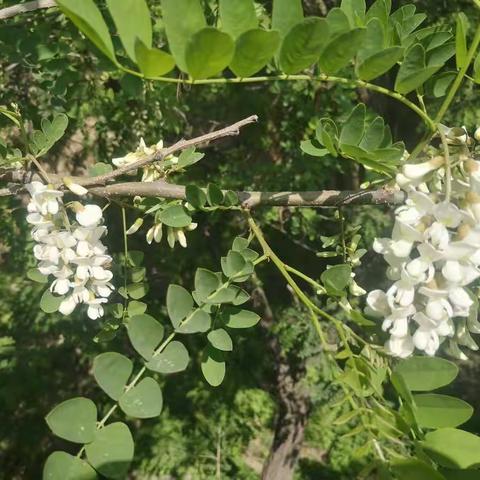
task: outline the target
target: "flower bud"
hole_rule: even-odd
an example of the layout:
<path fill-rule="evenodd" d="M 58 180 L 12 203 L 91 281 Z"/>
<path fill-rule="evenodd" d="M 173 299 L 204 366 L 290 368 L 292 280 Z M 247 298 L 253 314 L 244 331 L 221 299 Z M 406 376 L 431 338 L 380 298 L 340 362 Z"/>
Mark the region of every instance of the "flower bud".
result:
<path fill-rule="evenodd" d="M 444 162 L 444 158 L 441 156 L 437 156 L 427 161 L 422 163 L 416 164 L 408 164 L 404 166 L 403 173 L 407 178 L 412 179 L 419 179 L 423 177 L 429 173 L 439 168 Z"/>
<path fill-rule="evenodd" d="M 78 184 L 74 183 L 72 179 L 69 177 L 64 177 L 63 180 L 64 183 L 67 188 L 74 193 L 79 196 L 82 196 L 88 193 L 88 190 L 84 187 Z"/>
<path fill-rule="evenodd" d="M 480 127 L 478 127 L 475 132 L 474 135 L 475 140 L 478 142 L 480 142 Z"/>
<path fill-rule="evenodd" d="M 143 223 L 143 219 L 141 218 L 137 218 L 135 222 L 130 226 L 126 232 L 127 235 L 131 235 L 137 232 L 142 225 Z"/>

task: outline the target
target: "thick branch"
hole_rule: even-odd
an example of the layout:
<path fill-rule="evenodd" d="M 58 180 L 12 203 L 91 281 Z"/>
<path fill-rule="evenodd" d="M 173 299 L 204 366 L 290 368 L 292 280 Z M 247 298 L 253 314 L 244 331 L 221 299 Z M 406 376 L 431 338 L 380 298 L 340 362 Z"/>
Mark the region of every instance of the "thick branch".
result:
<path fill-rule="evenodd" d="M 405 203 L 405 196 L 403 192 L 391 189 L 377 189 L 379 190 L 349 191 L 338 191 L 332 190 L 293 192 L 289 191 L 279 192 L 243 191 L 236 192 L 243 207 L 252 208 L 259 206 L 323 207 L 330 207 L 352 205 L 377 205 L 388 204 L 392 205 Z M 171 184 L 161 181 L 155 182 L 134 182 L 120 183 L 104 186 L 89 188 L 90 193 L 104 198 L 141 196 L 142 197 L 153 197 L 186 200 L 185 187 L 181 185 Z M 0 195 L 13 195 L 22 188 L 23 184 L 28 183 L 34 180 L 43 181 L 37 173 L 29 173 L 18 171 L 10 171 L 0 175 L 0 180 L 11 182 L 8 187 L 0 190 Z M 91 185 L 89 177 L 71 177 L 74 182 L 86 185 Z M 62 175 L 49 174 L 51 182 L 62 184 Z"/>
<path fill-rule="evenodd" d="M 0 20 L 1 20 L 16 16 L 16 15 L 33 11 L 40 9 L 44 9 L 53 7 L 57 6 L 56 0 L 36 0 L 0 9 Z"/>
<path fill-rule="evenodd" d="M 315 207 L 322 207 L 346 205 L 387 204 L 402 204 L 405 199 L 405 193 L 389 189 L 379 189 L 354 192 L 350 191 L 335 191 L 331 190 L 294 192 L 276 192 L 242 191 L 236 192 L 242 205 L 246 208 L 253 208 L 261 205 L 270 206 Z M 162 182 L 132 182 L 89 189 L 91 193 L 102 197 L 127 196 L 156 197 L 185 200 L 185 186 L 175 185 Z"/>

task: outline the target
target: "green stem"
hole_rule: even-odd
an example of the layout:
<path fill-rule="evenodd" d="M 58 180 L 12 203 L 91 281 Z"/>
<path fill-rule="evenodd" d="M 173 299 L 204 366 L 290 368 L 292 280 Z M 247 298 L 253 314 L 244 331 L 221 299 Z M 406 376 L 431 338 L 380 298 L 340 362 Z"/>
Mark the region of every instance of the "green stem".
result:
<path fill-rule="evenodd" d="M 124 292 L 125 296 L 127 295 L 128 269 L 128 239 L 127 235 L 126 212 L 124 207 L 121 208 L 122 216 L 123 237 L 124 245 L 124 257 L 125 255 L 124 262 Z M 124 308 L 123 316 L 124 318 L 127 310 L 127 303 L 128 301 L 126 297 L 124 299 Z"/>
<path fill-rule="evenodd" d="M 464 64 L 458 73 L 453 84 L 448 93 L 435 118 L 435 124 L 440 123 L 451 104 L 462 83 L 464 78 L 477 51 L 480 44 L 480 25 L 478 25 L 472 44 L 469 50 Z M 480 0 L 474 0 L 478 7 L 480 5 Z"/>
<path fill-rule="evenodd" d="M 351 79 L 323 74 L 314 76 L 303 74 L 293 75 L 279 74 L 281 75 L 262 76 L 242 78 L 243 77 L 227 78 L 215 78 L 195 80 L 190 78 L 160 77 L 154 77 L 148 78 L 148 80 L 178 84 L 199 85 L 222 84 L 245 84 L 265 82 L 284 81 L 293 81 L 328 82 L 346 85 L 351 88 L 362 88 L 391 97 L 402 103 L 419 115 L 432 132 L 435 130 L 435 124 L 426 112 L 420 107 L 399 93 L 390 90 L 384 87 L 357 79 Z M 144 78 L 142 74 L 128 68 L 122 67 L 124 71 L 133 75 Z"/>
<path fill-rule="evenodd" d="M 289 272 L 304 280 L 318 290 L 320 290 L 324 291 L 324 287 L 313 279 L 302 272 L 286 264 L 284 264 L 285 269 Z"/>
<path fill-rule="evenodd" d="M 445 198 L 448 203 L 451 198 L 452 182 L 451 165 L 449 148 L 447 139 L 443 131 L 439 128 L 438 130 L 441 140 L 443 146 L 445 163 Z"/>

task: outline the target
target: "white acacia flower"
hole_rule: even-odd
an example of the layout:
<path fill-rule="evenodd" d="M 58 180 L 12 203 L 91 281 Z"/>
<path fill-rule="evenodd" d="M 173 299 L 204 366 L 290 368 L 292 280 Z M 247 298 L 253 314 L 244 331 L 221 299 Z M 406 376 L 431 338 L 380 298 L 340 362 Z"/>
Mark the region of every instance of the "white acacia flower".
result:
<path fill-rule="evenodd" d="M 108 299 L 104 298 L 97 298 L 91 300 L 87 302 L 88 305 L 87 314 L 90 319 L 95 320 L 103 316 L 104 314 L 104 309 L 102 305 L 102 303 L 106 303 Z"/>
<path fill-rule="evenodd" d="M 385 346 L 387 351 L 393 356 L 401 358 L 406 358 L 413 354 L 415 346 L 412 338 L 409 334 L 403 337 L 399 337 L 391 336 L 389 340 L 387 341 Z"/>
<path fill-rule="evenodd" d="M 403 175 L 409 179 L 413 180 L 417 180 L 422 178 L 440 167 L 444 164 L 444 158 L 440 156 L 437 156 L 425 162 L 416 164 L 406 164 L 403 169 Z"/>
<path fill-rule="evenodd" d="M 39 182 L 35 182 L 27 187 L 32 196 L 28 206 L 27 220 L 32 226 L 32 237 L 36 243 L 33 249 L 34 255 L 39 261 L 38 268 L 41 274 L 54 276 L 49 288 L 52 293 L 63 297 L 58 310 L 65 315 L 70 315 L 78 304 L 88 304 L 87 315 L 95 320 L 104 314 L 103 305 L 114 289 L 111 282 L 113 276 L 109 268 L 112 258 L 106 254 L 107 250 L 100 239 L 106 232 L 106 227 L 98 225 L 102 219 L 102 209 L 96 205 L 88 205 L 84 206 L 76 201 L 75 205 L 77 224 L 71 225 L 64 220 L 68 213 L 64 210 L 61 192 Z M 82 194 L 81 190 L 70 184 L 75 193 Z"/>
<path fill-rule="evenodd" d="M 99 224 L 103 217 L 103 213 L 101 208 L 97 205 L 93 204 L 89 204 L 84 206 L 82 205 L 78 206 L 78 209 L 76 213 L 76 219 L 81 226 L 86 227 L 95 227 Z"/>

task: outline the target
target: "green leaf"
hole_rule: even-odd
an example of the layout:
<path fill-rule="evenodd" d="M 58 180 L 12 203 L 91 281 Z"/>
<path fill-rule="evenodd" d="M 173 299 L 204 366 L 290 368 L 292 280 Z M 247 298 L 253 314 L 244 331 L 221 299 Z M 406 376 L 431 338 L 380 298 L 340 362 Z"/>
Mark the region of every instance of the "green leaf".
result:
<path fill-rule="evenodd" d="M 319 142 L 326 147 L 330 154 L 337 158 L 338 154 L 338 129 L 334 121 L 328 118 L 324 118 L 319 121 L 316 130 L 316 137 Z"/>
<path fill-rule="evenodd" d="M 362 25 L 365 18 L 366 8 L 366 4 L 365 0 L 342 0 L 340 8 L 344 11 L 348 18 L 352 26 L 358 25 L 359 20 Z"/>
<path fill-rule="evenodd" d="M 43 312 L 48 313 L 52 313 L 57 312 L 60 305 L 64 298 L 64 296 L 56 296 L 51 293 L 48 288 L 43 294 L 40 301 L 40 307 Z"/>
<path fill-rule="evenodd" d="M 365 81 L 370 81 L 382 75 L 387 72 L 396 65 L 397 62 L 401 60 L 404 51 L 402 47 L 391 47 L 374 54 L 363 61 L 358 67 L 358 77 Z"/>
<path fill-rule="evenodd" d="M 367 127 L 364 135 L 359 145 L 360 147 L 364 149 L 368 152 L 373 151 L 380 148 L 382 144 L 383 140 L 385 136 L 385 126 L 384 121 L 382 117 L 376 117 Z"/>
<path fill-rule="evenodd" d="M 458 429 L 450 428 L 444 428 L 426 434 L 424 442 L 422 442 L 422 446 L 427 453 L 439 464 L 448 468 L 457 468 L 466 469 L 472 466 L 480 463 L 480 437 Z"/>
<path fill-rule="evenodd" d="M 178 285 L 172 284 L 168 287 L 166 301 L 168 314 L 174 328 L 177 328 L 182 320 L 189 314 L 192 309 L 194 304 L 193 299 L 189 292 L 184 288 Z"/>
<path fill-rule="evenodd" d="M 99 10 L 93 0 L 83 0 L 80 2 L 77 0 L 58 0 L 57 3 L 63 13 L 96 45 L 99 50 L 109 58 L 112 62 L 116 63 L 116 59 L 111 38 L 106 24 Z"/>
<path fill-rule="evenodd" d="M 260 321 L 260 317 L 255 313 L 247 310 L 243 310 L 239 308 L 235 307 L 226 307 L 222 313 L 222 319 L 227 327 L 234 329 L 250 328 L 256 325 Z"/>
<path fill-rule="evenodd" d="M 204 207 L 207 201 L 207 197 L 205 192 L 202 189 L 195 185 L 191 184 L 192 185 L 187 185 L 185 190 L 187 202 L 191 204 L 194 208 L 200 209 Z"/>
<path fill-rule="evenodd" d="M 230 336 L 226 330 L 219 328 L 221 329 L 212 330 L 207 336 L 208 340 L 213 347 L 219 350 L 226 351 L 233 351 L 233 345 L 232 340 Z"/>
<path fill-rule="evenodd" d="M 223 71 L 230 63 L 234 54 L 234 42 L 231 36 L 213 27 L 205 27 L 193 35 L 186 46 L 185 55 L 187 71 L 193 79 L 202 79 L 211 77 Z"/>
<path fill-rule="evenodd" d="M 480 83 L 480 53 L 479 53 L 476 58 L 474 64 L 474 80 L 476 83 Z"/>
<path fill-rule="evenodd" d="M 258 27 L 258 21 L 256 15 L 255 8 L 253 0 L 219 0 L 219 12 L 222 29 L 229 34 L 235 39 L 248 30 L 255 29 Z"/>
<path fill-rule="evenodd" d="M 187 226 L 191 224 L 192 218 L 188 212 L 183 206 L 179 205 L 174 205 L 168 207 L 164 210 L 158 215 L 158 219 L 163 223 L 168 226 L 178 228 L 182 228 Z"/>
<path fill-rule="evenodd" d="M 468 20 L 466 16 L 463 12 L 460 12 L 457 17 L 456 26 L 456 63 L 457 69 L 461 69 L 465 64 L 467 60 L 467 55 L 468 51 L 467 42 Z"/>
<path fill-rule="evenodd" d="M 189 361 L 189 354 L 183 343 L 177 341 L 173 341 L 168 344 L 164 350 L 146 363 L 147 368 L 153 371 L 165 374 L 180 372 L 187 368 Z"/>
<path fill-rule="evenodd" d="M 351 29 L 351 25 L 348 17 L 344 11 L 336 7 L 329 10 L 326 19 L 328 23 L 332 37 L 347 32 Z"/>
<path fill-rule="evenodd" d="M 98 431 L 93 442 L 85 446 L 86 455 L 89 462 L 99 473 L 109 479 L 123 479 L 127 473 L 134 454 L 134 444 L 131 433 L 127 425 L 121 422 L 117 422 L 108 425 Z"/>
<path fill-rule="evenodd" d="M 55 451 L 47 458 L 43 471 L 43 480 L 95 480 L 98 478 L 94 469 L 82 459 L 62 451 Z"/>
<path fill-rule="evenodd" d="M 455 379 L 458 373 L 458 367 L 453 363 L 447 360 L 441 358 L 419 357 L 413 357 L 401 361 L 397 366 L 394 371 L 402 376 L 408 388 L 413 391 L 430 391 L 449 384 Z"/>
<path fill-rule="evenodd" d="M 153 317 L 147 314 L 139 314 L 131 317 L 127 325 L 127 330 L 129 338 L 135 350 L 147 360 L 151 359 L 155 349 L 161 342 L 164 336 L 164 327 Z"/>
<path fill-rule="evenodd" d="M 196 152 L 195 147 L 191 147 L 182 151 L 178 158 L 178 162 L 175 169 L 183 169 L 196 163 L 204 157 L 203 153 Z"/>
<path fill-rule="evenodd" d="M 439 66 L 426 66 L 426 56 L 424 48 L 421 44 L 418 43 L 409 49 L 403 62 L 398 72 L 395 84 L 395 90 L 402 94 L 406 94 L 418 88 L 430 78 L 439 68 Z"/>
<path fill-rule="evenodd" d="M 322 157 L 328 154 L 330 150 L 326 149 L 321 149 L 313 145 L 312 141 L 308 140 L 304 141 L 302 141 L 300 145 L 301 150 L 308 155 L 310 155 L 316 157 Z"/>
<path fill-rule="evenodd" d="M 281 36 L 284 37 L 293 26 L 303 20 L 303 15 L 302 0 L 273 0 L 272 17 L 272 29 L 279 31 Z"/>
<path fill-rule="evenodd" d="M 323 284 L 328 290 L 332 290 L 337 292 L 341 292 L 347 287 L 351 280 L 351 269 L 350 265 L 343 264 L 341 265 L 335 265 L 329 268 L 323 272 L 321 276 L 321 280 Z"/>
<path fill-rule="evenodd" d="M 116 27 L 121 41 L 128 56 L 135 62 L 136 56 L 135 47 L 137 39 L 149 50 L 152 45 L 152 28 L 150 12 L 145 0 L 106 0 L 107 5 Z"/>
<path fill-rule="evenodd" d="M 225 372 L 226 368 L 222 352 L 219 351 L 213 348 L 209 347 L 205 352 L 203 360 L 201 364 L 201 369 L 204 376 L 206 380 L 211 386 L 216 387 L 222 383 L 225 376 Z"/>
<path fill-rule="evenodd" d="M 478 470 L 446 470 L 442 469 L 441 472 L 445 480 L 478 480 Z"/>
<path fill-rule="evenodd" d="M 246 262 L 243 256 L 238 252 L 233 251 L 229 251 L 226 257 L 222 257 L 222 269 L 224 274 L 229 278 L 233 277 L 241 273 L 246 266 Z"/>
<path fill-rule="evenodd" d="M 144 267 L 136 267 L 131 270 L 131 276 L 132 282 L 137 283 L 141 282 L 145 279 L 146 273 L 146 268 Z M 138 303 L 140 302 L 136 302 L 134 303 Z"/>
<path fill-rule="evenodd" d="M 187 66 L 185 58 L 187 43 L 194 33 L 206 26 L 206 23 L 202 7 L 199 0 L 161 0 L 161 5 L 166 34 L 171 52 L 178 66 L 182 71 L 187 72 Z"/>
<path fill-rule="evenodd" d="M 203 268 L 199 268 L 196 272 L 194 281 L 196 293 L 200 301 L 204 301 L 207 297 L 217 290 L 220 285 L 220 280 L 218 276 L 213 272 Z"/>
<path fill-rule="evenodd" d="M 305 19 L 300 23 L 293 26 L 288 32 L 283 40 L 279 55 L 279 63 L 281 70 L 287 74 L 295 74 L 309 67 L 318 61 L 321 52 L 326 45 L 329 39 L 329 28 L 326 19 L 315 17 L 310 17 Z"/>
<path fill-rule="evenodd" d="M 229 67 L 236 76 L 243 77 L 248 77 L 253 75 L 265 67 L 275 54 L 280 44 L 280 34 L 276 31 L 268 31 L 258 28 L 245 32 L 236 39 L 234 55 Z"/>
<path fill-rule="evenodd" d="M 171 55 L 159 49 L 146 47 L 144 43 L 139 40 L 137 40 L 135 44 L 135 52 L 136 62 L 140 70 L 145 77 L 148 78 L 156 77 L 164 75 L 171 71 L 175 66 L 175 61 Z M 117 0 L 110 0 L 115 1 Z"/>
<path fill-rule="evenodd" d="M 134 299 L 137 300 L 144 297 L 148 292 L 149 288 L 148 284 L 144 283 L 135 283 L 128 285 L 127 289 L 128 293 L 129 296 Z"/>
<path fill-rule="evenodd" d="M 51 122 L 44 117 L 41 122 L 41 126 L 42 130 L 33 132 L 32 140 L 33 142 L 31 146 L 36 156 L 40 156 L 48 152 L 57 141 L 62 138 L 68 125 L 68 117 L 64 114 L 56 114 Z"/>
<path fill-rule="evenodd" d="M 54 434 L 59 437 L 69 441 L 82 444 L 91 442 L 94 438 L 96 429 L 97 409 L 94 403 L 89 399 L 82 397 L 77 397 L 65 401 L 54 407 L 45 418 L 49 427 Z"/>
<path fill-rule="evenodd" d="M 364 104 L 358 104 L 353 110 L 345 122 L 341 132 L 339 141 L 341 145 L 358 145 L 362 139 L 364 135 L 365 129 L 365 123 L 366 109 Z"/>
<path fill-rule="evenodd" d="M 362 48 L 358 51 L 356 63 L 361 63 L 370 56 L 382 51 L 385 47 L 386 41 L 386 33 L 385 28 L 380 19 L 374 18 L 369 21 L 367 25 Z"/>
<path fill-rule="evenodd" d="M 46 275 L 41 274 L 38 268 L 32 268 L 27 271 L 27 277 L 31 280 L 38 283 L 44 284 L 48 282 L 48 276 Z"/>
<path fill-rule="evenodd" d="M 177 332 L 187 334 L 199 333 L 203 333 L 209 330 L 211 326 L 211 318 L 209 314 L 205 311 L 201 309 L 197 309 L 184 320 L 176 330 Z"/>
<path fill-rule="evenodd" d="M 217 206 L 222 205 L 224 198 L 223 192 L 222 191 L 217 185 L 210 183 L 207 186 L 207 199 L 210 206 Z"/>
<path fill-rule="evenodd" d="M 365 28 L 357 28 L 347 32 L 343 33 L 333 38 L 324 48 L 320 56 L 319 64 L 322 72 L 329 74 L 333 74 L 348 65 L 362 45 L 362 44 L 366 30 Z"/>
<path fill-rule="evenodd" d="M 95 357 L 93 364 L 93 374 L 99 386 L 114 400 L 118 400 L 123 393 L 124 389 L 133 370 L 133 365 L 130 359 L 116 352 L 106 352 Z"/>
<path fill-rule="evenodd" d="M 428 464 L 420 460 L 413 458 L 396 460 L 392 463 L 392 470 L 398 480 L 445 480 L 444 477 Z"/>
<path fill-rule="evenodd" d="M 123 412 L 130 416 L 137 418 L 151 418 L 159 416 L 161 412 L 163 404 L 163 399 L 160 387 L 156 381 L 150 377 L 146 377 L 130 390 L 122 395 L 119 401 L 119 405 Z"/>
<path fill-rule="evenodd" d="M 419 427 L 432 428 L 455 427 L 464 423 L 470 419 L 473 413 L 473 408 L 467 403 L 460 399 L 449 396 L 437 394 L 419 394 L 414 396 L 414 400 L 417 407 L 415 414 Z"/>

